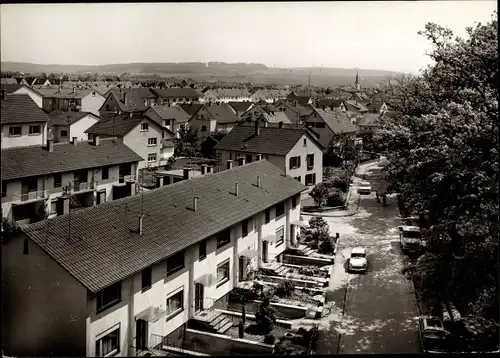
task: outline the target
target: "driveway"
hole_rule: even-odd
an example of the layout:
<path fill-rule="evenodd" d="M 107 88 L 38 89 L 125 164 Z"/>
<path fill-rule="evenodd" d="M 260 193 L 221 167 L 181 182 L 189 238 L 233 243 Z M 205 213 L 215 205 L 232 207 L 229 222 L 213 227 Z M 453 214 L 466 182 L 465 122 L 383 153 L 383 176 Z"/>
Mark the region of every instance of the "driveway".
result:
<path fill-rule="evenodd" d="M 400 224 L 397 218 L 399 214 L 395 197 L 389 196 L 385 208 L 376 202 L 375 193 L 361 197 L 358 211 L 354 216 L 340 217 L 324 217 L 330 226 L 330 232 L 334 235 L 337 231 L 341 236 L 331 277 L 327 299 L 335 302 L 335 308 L 329 316 L 322 319 L 319 326 L 320 330 L 316 353 L 321 354 L 382 353 L 420 353 L 420 344 L 418 334 L 418 319 L 415 298 L 411 283 L 401 274 L 403 254 L 400 249 L 397 228 Z M 369 267 L 367 274 L 347 274 L 348 259 L 351 249 L 358 245 L 367 248 Z M 377 167 L 373 163 L 361 166 L 357 174 L 360 178 L 366 170 L 366 181 L 376 181 L 375 174 Z M 354 191 L 361 180 L 355 180 Z M 303 214 L 305 221 L 311 217 Z"/>

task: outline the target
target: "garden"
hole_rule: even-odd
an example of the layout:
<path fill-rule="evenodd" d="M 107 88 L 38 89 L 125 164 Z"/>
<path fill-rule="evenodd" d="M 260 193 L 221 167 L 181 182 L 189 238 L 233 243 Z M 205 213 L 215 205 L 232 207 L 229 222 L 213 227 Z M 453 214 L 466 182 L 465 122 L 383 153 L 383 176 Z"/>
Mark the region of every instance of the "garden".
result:
<path fill-rule="evenodd" d="M 333 255 L 335 252 L 335 246 L 338 238 L 330 235 L 328 223 L 320 216 L 312 217 L 309 221 L 309 226 L 305 228 L 302 226 L 299 240 L 295 248 L 292 249 L 298 250 L 301 244 L 306 246 L 310 249 L 309 254 L 316 252 L 321 255 Z"/>

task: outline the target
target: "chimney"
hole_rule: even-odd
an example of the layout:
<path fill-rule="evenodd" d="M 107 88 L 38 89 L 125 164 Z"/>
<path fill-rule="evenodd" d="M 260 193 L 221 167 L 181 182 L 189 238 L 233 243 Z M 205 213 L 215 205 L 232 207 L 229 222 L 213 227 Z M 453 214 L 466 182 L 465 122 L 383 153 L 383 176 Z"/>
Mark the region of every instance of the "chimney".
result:
<path fill-rule="evenodd" d="M 72 137 L 72 141 L 73 145 L 77 145 L 78 139 L 77 141 L 77 137 Z"/>
<path fill-rule="evenodd" d="M 279 124 L 279 128 L 283 128 L 283 123 L 284 125 L 283 121 L 280 121 Z"/>
<path fill-rule="evenodd" d="M 255 134 L 256 136 L 260 135 L 260 126 L 258 120 L 256 120 L 255 123 Z"/>
<path fill-rule="evenodd" d="M 193 208 L 194 212 L 197 212 L 197 206 L 199 198 L 200 197 L 195 196 L 193 199 Z"/>
<path fill-rule="evenodd" d="M 53 152 L 54 148 L 54 143 L 53 139 L 48 139 L 47 142 L 47 148 L 49 152 Z"/>
<path fill-rule="evenodd" d="M 59 197 L 58 198 L 57 209 L 58 215 L 65 215 L 69 214 L 70 207 L 70 203 L 69 196 L 61 196 Z"/>
<path fill-rule="evenodd" d="M 239 192 L 238 188 L 239 189 L 238 183 L 235 183 L 235 196 L 238 196 Z"/>
<path fill-rule="evenodd" d="M 230 169 L 232 169 L 232 160 L 228 160 L 227 163 L 227 167 L 228 171 Z"/>
<path fill-rule="evenodd" d="M 207 174 L 207 167 L 209 167 L 205 164 L 202 164 L 201 167 L 201 174 L 203 175 Z"/>
<path fill-rule="evenodd" d="M 183 169 L 183 179 L 185 180 L 189 179 L 193 177 L 193 169 L 191 168 L 186 167 L 184 168 Z"/>
<path fill-rule="evenodd" d="M 245 165 L 246 159 L 245 161 L 245 157 L 240 156 L 238 159 L 238 165 L 241 166 Z"/>
<path fill-rule="evenodd" d="M 262 160 L 262 154 L 257 154 L 256 157 L 257 162 L 258 161 Z"/>
<path fill-rule="evenodd" d="M 139 224 L 138 231 L 139 235 L 142 235 L 143 229 L 143 217 L 141 214 L 139 217 Z"/>
<path fill-rule="evenodd" d="M 261 185 L 261 176 L 257 176 L 257 187 L 259 187 L 260 189 Z"/>
<path fill-rule="evenodd" d="M 100 140 L 99 135 L 94 135 L 93 138 L 93 142 L 94 146 L 99 146 Z"/>

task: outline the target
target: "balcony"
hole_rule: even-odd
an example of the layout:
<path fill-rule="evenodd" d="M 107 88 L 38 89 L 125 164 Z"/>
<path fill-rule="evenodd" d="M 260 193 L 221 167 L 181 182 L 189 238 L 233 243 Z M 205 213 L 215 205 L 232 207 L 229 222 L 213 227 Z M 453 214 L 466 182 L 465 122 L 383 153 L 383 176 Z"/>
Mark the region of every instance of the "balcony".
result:
<path fill-rule="evenodd" d="M 137 176 L 135 175 L 121 175 L 119 178 L 119 183 L 132 182 L 138 181 L 137 180 Z"/>
<path fill-rule="evenodd" d="M 81 182 L 78 180 L 74 180 L 72 190 L 75 192 L 86 191 L 90 190 L 94 190 L 95 188 L 94 182 Z"/>
<path fill-rule="evenodd" d="M 14 201 L 19 201 L 23 202 L 34 201 L 44 199 L 47 195 L 46 191 L 42 191 L 33 191 L 26 193 L 11 196 L 13 202 Z"/>

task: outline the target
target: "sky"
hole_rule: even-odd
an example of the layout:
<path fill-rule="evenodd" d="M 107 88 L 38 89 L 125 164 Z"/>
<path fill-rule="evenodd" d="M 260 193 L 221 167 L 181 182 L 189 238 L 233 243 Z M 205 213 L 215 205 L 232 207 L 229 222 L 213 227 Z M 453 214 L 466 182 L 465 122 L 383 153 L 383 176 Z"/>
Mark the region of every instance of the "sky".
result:
<path fill-rule="evenodd" d="M 123 63 L 168 62 L 206 62 L 210 61 L 231 62 L 262 63 L 270 67 L 310 67 L 315 66 L 371 69 L 410 72 L 415 72 L 432 62 L 425 54 L 431 49 L 428 41 L 417 34 L 429 21 L 448 27 L 458 36 L 464 36 L 466 27 L 473 26 L 475 22 L 488 22 L 497 7 L 496 1 L 471 0 L 467 1 L 328 2 L 206 3 L 162 3 L 40 4 L 2 4 L 0 8 L 1 61 L 27 62 L 41 64 L 97 65 Z"/>

